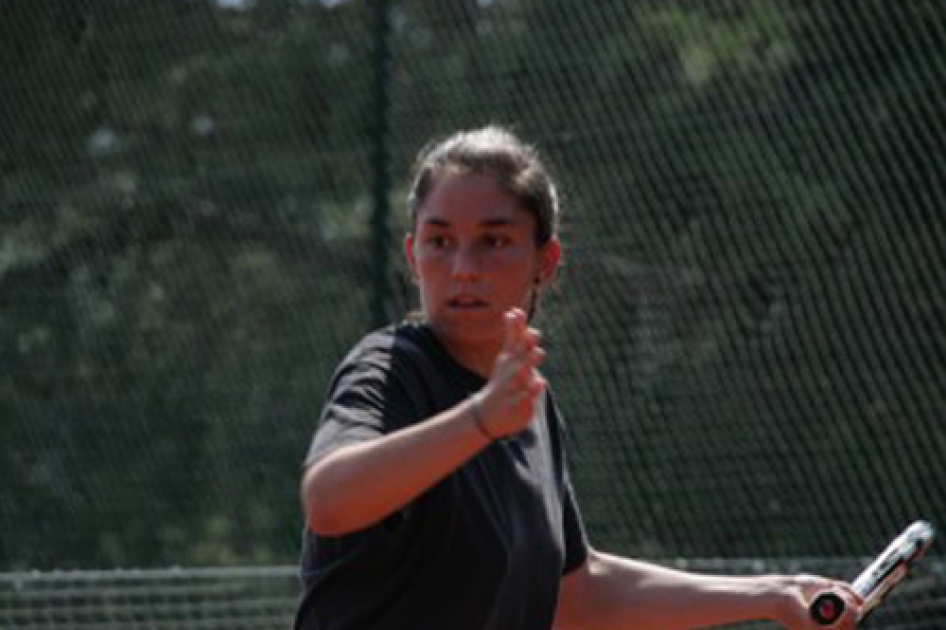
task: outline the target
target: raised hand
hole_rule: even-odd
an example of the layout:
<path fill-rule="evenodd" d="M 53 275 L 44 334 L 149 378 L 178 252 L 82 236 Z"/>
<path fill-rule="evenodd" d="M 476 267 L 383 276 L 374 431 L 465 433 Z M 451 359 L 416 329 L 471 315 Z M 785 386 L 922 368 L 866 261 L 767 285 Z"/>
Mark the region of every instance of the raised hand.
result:
<path fill-rule="evenodd" d="M 540 332 L 528 327 L 526 315 L 521 309 L 514 308 L 504 314 L 505 335 L 503 347 L 494 364 L 491 376 L 486 386 L 476 396 L 475 401 L 483 428 L 489 435 L 497 439 L 520 432 L 529 425 L 533 418 L 537 402 L 545 390 L 546 382 L 537 369 L 545 357 L 545 352 L 540 346 Z"/>

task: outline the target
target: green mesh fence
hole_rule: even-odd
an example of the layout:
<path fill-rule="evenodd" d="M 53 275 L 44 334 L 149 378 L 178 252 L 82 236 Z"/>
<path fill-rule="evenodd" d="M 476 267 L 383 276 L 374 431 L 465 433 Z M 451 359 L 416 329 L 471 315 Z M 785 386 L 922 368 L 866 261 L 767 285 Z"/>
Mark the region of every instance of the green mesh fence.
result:
<path fill-rule="evenodd" d="M 759 566 L 849 575 L 907 523 L 920 517 L 944 527 L 946 435 L 946 170 L 946 6 L 939 0 L 752 1 L 748 2 L 515 0 L 375 2 L 296 0 L 6 0 L 0 27 L 0 440 L 0 570 L 6 570 L 0 617 L 13 627 L 44 627 L 15 615 L 23 595 L 19 571 L 127 568 L 289 566 L 296 560 L 301 522 L 297 499 L 298 472 L 332 368 L 358 336 L 417 305 L 399 258 L 408 167 L 428 138 L 493 121 L 510 126 L 542 147 L 564 191 L 566 266 L 539 319 L 549 344 L 548 374 L 569 422 L 572 465 L 587 523 L 597 547 L 653 559 L 691 558 L 721 572 Z M 886 628 L 941 628 L 946 614 L 940 543 L 908 592 L 884 611 Z"/>
<path fill-rule="evenodd" d="M 294 595 L 295 575 L 287 568 L 232 569 L 184 569 L 65 572 L 0 574 L 0 623 L 2 627 L 29 630 L 63 629 L 68 630 L 126 630 L 132 628 L 146 628 L 150 630 L 251 630 L 284 629 L 290 626 L 292 611 L 297 599 Z"/>

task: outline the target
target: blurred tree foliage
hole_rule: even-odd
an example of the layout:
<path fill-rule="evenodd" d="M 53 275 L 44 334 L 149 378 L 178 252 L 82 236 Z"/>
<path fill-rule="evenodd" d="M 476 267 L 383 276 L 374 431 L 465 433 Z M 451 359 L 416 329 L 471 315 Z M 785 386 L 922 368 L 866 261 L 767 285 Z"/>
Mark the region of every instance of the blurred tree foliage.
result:
<path fill-rule="evenodd" d="M 542 314 L 554 355 L 548 368 L 571 423 L 575 468 L 587 520 L 599 545 L 643 555 L 796 555 L 861 553 L 914 517 L 944 513 L 946 314 L 946 221 L 943 213 L 946 80 L 946 11 L 938 0 L 757 2 L 501 0 L 390 0 L 389 80 L 393 227 L 404 229 L 403 193 L 413 155 L 429 138 L 488 121 L 510 124 L 547 150 L 563 183 L 567 210 L 565 282 Z M 0 278 L 0 566 L 10 569 L 293 562 L 301 523 L 296 496 L 298 472 L 331 371 L 350 344 L 371 327 L 371 124 L 375 117 L 372 13 L 363 2 L 315 0 L 6 0 L 0 28 Z M 393 243 L 388 254 L 398 297 L 388 309 L 394 319 L 414 302 Z"/>

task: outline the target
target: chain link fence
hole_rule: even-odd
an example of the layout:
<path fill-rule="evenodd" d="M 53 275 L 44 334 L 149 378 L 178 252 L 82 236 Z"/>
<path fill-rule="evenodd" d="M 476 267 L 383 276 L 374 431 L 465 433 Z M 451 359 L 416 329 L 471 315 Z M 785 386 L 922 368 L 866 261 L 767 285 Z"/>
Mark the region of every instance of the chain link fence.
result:
<path fill-rule="evenodd" d="M 237 603 L 248 589 L 275 592 L 255 609 L 283 628 L 297 588 L 285 577 L 299 550 L 298 473 L 332 369 L 355 339 L 417 306 L 401 260 L 405 189 L 413 156 L 431 138 L 487 123 L 506 124 L 536 143 L 550 159 L 564 192 L 565 269 L 539 320 L 550 348 L 547 371 L 569 423 L 572 468 L 594 544 L 618 553 L 731 571 L 757 565 L 847 576 L 911 520 L 946 515 L 946 325 L 946 174 L 942 165 L 946 134 L 946 6 L 938 0 L 753 1 L 749 2 L 504 0 L 455 1 L 168 0 L 7 0 L 0 29 L 0 327 L 0 570 L 0 621 L 15 628 L 136 626 L 135 602 L 125 618 L 105 615 L 128 589 L 175 611 L 136 627 L 213 627 L 183 602 L 210 589 Z M 935 628 L 946 618 L 939 544 L 923 572 L 883 613 L 885 628 Z M 172 566 L 222 568 L 210 578 L 166 570 Z M 85 602 L 77 617 L 58 617 L 74 601 Z"/>

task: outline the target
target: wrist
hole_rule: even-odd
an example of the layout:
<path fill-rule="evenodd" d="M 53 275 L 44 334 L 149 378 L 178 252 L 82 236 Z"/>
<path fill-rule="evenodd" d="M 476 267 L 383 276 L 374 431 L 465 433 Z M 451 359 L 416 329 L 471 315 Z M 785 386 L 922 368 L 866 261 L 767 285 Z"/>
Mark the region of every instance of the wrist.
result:
<path fill-rule="evenodd" d="M 800 594 L 791 579 L 781 575 L 771 575 L 763 577 L 766 606 L 766 618 L 786 625 L 798 615 L 798 608 L 800 600 Z"/>
<path fill-rule="evenodd" d="M 468 406 L 469 410 L 468 413 L 472 419 L 473 424 L 482 437 L 486 439 L 488 443 L 494 443 L 499 437 L 491 432 L 488 427 L 483 409 L 482 395 L 476 394 L 469 398 Z"/>

